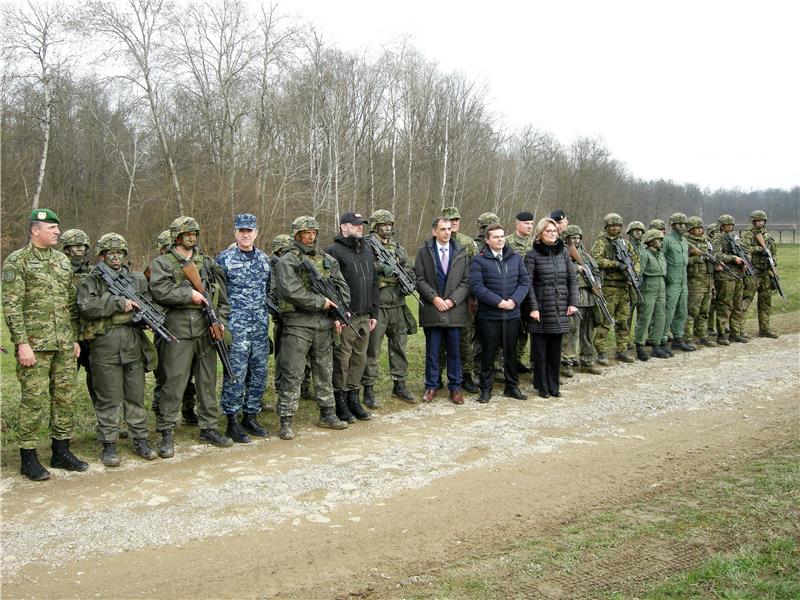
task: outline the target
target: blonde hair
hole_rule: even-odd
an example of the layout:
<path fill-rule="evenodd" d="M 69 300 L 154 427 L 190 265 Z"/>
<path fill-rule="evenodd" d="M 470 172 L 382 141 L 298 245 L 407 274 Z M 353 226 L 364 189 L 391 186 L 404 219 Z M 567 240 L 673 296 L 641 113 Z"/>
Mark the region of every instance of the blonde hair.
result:
<path fill-rule="evenodd" d="M 535 240 L 542 241 L 542 235 L 544 230 L 548 224 L 552 224 L 555 229 L 558 230 L 556 222 L 552 219 L 548 217 L 545 217 L 539 220 L 534 230 L 533 236 Z"/>

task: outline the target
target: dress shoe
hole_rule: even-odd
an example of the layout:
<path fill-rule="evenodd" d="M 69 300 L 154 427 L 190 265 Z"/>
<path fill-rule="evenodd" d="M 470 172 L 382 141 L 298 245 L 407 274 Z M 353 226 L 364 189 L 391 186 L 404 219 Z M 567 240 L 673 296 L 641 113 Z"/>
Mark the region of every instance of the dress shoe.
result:
<path fill-rule="evenodd" d="M 435 397 L 437 393 L 437 389 L 433 388 L 425 389 L 425 392 L 422 398 L 422 402 L 427 403 L 432 402 Z"/>
<path fill-rule="evenodd" d="M 546 392 L 539 391 L 538 393 L 539 397 L 544 398 L 549 398 L 550 395 Z"/>
<path fill-rule="evenodd" d="M 453 404 L 459 405 L 463 405 L 464 403 L 463 395 L 461 394 L 460 390 L 457 389 L 450 391 L 450 399 Z"/>
<path fill-rule="evenodd" d="M 503 395 L 506 397 L 513 398 L 519 400 L 527 400 L 528 397 L 520 390 L 518 386 L 509 386 L 504 389 Z"/>

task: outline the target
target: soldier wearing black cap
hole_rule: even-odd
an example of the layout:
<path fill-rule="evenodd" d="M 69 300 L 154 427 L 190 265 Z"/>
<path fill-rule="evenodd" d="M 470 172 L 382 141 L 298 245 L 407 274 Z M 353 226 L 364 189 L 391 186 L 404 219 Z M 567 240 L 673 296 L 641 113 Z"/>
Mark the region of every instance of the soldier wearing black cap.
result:
<path fill-rule="evenodd" d="M 551 212 L 549 216 L 556 224 L 558 231 L 560 238 L 564 230 L 569 224 L 569 220 L 565 212 L 561 209 L 556 209 Z"/>
<path fill-rule="evenodd" d="M 506 244 L 523 258 L 532 247 L 533 239 L 532 233 L 534 226 L 534 215 L 528 211 L 521 211 L 516 215 L 515 228 L 515 233 L 506 237 Z M 518 338 L 517 347 L 517 351 L 518 373 L 527 373 L 531 372 L 530 359 L 529 353 L 527 350 L 529 336 L 525 333 L 526 329 L 522 327 Z M 522 314 L 525 315 L 527 311 L 522 310 Z"/>

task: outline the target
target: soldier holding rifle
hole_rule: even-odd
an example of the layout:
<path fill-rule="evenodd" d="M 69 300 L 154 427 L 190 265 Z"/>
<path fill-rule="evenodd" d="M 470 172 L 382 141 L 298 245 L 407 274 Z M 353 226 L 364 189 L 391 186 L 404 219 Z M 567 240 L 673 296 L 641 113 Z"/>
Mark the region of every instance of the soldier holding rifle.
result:
<path fill-rule="evenodd" d="M 745 280 L 742 309 L 745 314 L 756 294 L 758 294 L 757 309 L 759 336 L 770 338 L 778 338 L 777 334 L 770 330 L 772 295 L 777 291 L 783 296 L 779 278 L 776 267 L 775 257 L 777 250 L 776 244 L 770 232 L 766 229 L 767 215 L 764 210 L 755 210 L 750 215 L 751 227 L 744 231 L 742 238 L 743 245 L 750 255 L 755 272 L 755 276 Z"/>

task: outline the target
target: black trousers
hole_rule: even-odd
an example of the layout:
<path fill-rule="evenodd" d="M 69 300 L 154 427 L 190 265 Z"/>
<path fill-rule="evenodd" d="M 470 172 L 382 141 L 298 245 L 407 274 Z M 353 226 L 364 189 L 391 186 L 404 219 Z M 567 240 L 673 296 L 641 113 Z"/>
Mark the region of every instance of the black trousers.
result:
<path fill-rule="evenodd" d="M 484 319 L 476 320 L 481 346 L 480 359 L 481 363 L 479 387 L 483 390 L 491 390 L 494 377 L 494 360 L 496 356 L 498 347 L 503 347 L 503 368 L 506 387 L 513 387 L 518 385 L 518 378 L 517 343 L 520 327 L 520 320 L 515 318 L 507 320 L 490 320 Z"/>
<path fill-rule="evenodd" d="M 534 385 L 540 392 L 552 395 L 559 392 L 559 375 L 562 341 L 563 334 L 548 334 L 532 333 L 533 371 L 534 375 L 533 379 Z"/>

